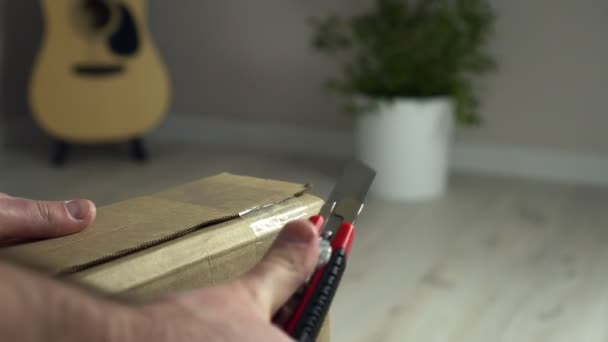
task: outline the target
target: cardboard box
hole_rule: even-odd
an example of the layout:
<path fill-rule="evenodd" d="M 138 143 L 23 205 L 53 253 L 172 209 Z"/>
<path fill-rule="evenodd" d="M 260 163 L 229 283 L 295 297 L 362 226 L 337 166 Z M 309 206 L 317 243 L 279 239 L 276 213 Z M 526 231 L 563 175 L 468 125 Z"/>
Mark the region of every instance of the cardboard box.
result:
<path fill-rule="evenodd" d="M 97 209 L 97 220 L 93 226 L 81 233 L 65 237 L 14 246 L 4 249 L 1 253 L 25 263 L 32 264 L 57 277 L 76 281 L 104 292 L 136 300 L 148 300 L 171 292 L 211 286 L 236 278 L 251 268 L 265 253 L 280 229 L 286 222 L 310 216 L 318 212 L 324 201 L 307 193 L 309 186 L 226 174 L 222 174 L 154 194 L 135 198 Z M 327 328 L 318 341 L 328 341 Z"/>

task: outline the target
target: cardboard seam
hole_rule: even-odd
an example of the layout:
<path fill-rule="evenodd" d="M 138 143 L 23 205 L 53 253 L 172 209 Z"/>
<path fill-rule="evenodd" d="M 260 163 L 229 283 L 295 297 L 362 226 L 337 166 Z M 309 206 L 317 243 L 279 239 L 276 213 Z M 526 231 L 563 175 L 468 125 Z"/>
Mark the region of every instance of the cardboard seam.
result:
<path fill-rule="evenodd" d="M 260 253 L 259 245 L 269 239 L 274 239 L 279 232 L 278 230 L 270 233 L 258 234 L 252 229 L 254 239 L 238 245 L 235 245 L 230 249 L 207 255 L 205 258 L 185 264 L 169 272 L 150 279 L 143 283 L 129 289 L 127 290 L 132 290 L 159 279 L 188 268 L 199 263 L 207 263 L 211 280 L 212 287 L 223 282 L 218 279 L 216 274 L 214 271 L 214 265 L 213 260 L 228 254 L 236 250 L 250 246 L 255 250 L 255 255 L 258 259 L 263 257 L 265 253 Z M 249 211 L 246 214 L 240 213 L 242 219 L 248 219 L 249 216 L 259 212 L 263 212 L 273 205 L 264 205 Z M 307 184 L 307 190 L 296 193 L 293 197 L 274 202 L 274 205 L 295 200 L 303 196 L 309 188 Z"/>
<path fill-rule="evenodd" d="M 240 214 L 233 214 L 207 221 L 193 227 L 183 229 L 163 237 L 143 243 L 133 247 L 121 250 L 85 263 L 74 265 L 63 270 L 56 274 L 60 277 L 68 276 L 121 258 L 161 244 L 187 235 L 204 228 L 236 219 L 240 218 Z"/>
<path fill-rule="evenodd" d="M 241 218 L 246 215 L 260 211 L 266 208 L 274 206 L 302 196 L 313 187 L 309 184 L 304 184 L 302 190 L 292 195 L 292 197 L 288 197 L 269 203 L 249 209 L 239 213 L 225 216 L 204 222 L 196 226 L 190 228 L 184 229 L 160 238 L 146 242 L 136 246 L 121 250 L 85 263 L 74 265 L 59 272 L 56 276 L 63 277 L 68 276 L 121 258 L 176 239 L 187 235 L 207 227 L 226 222 L 236 219 Z M 254 243 L 258 241 L 258 237 L 256 236 Z M 214 281 L 212 274 L 212 281 Z"/>
<path fill-rule="evenodd" d="M 312 185 L 308 184 L 303 185 L 303 189 L 293 194 L 293 196 L 280 199 L 273 202 L 268 203 L 247 209 L 239 213 L 239 216 L 242 217 L 262 210 L 288 201 L 294 198 L 297 198 L 302 196 L 312 189 Z"/>

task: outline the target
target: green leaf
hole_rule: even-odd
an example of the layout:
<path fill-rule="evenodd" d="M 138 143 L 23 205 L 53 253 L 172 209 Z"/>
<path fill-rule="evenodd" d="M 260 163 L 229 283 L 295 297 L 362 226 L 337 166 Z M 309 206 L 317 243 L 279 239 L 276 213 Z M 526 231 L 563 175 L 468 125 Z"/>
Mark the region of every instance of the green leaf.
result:
<path fill-rule="evenodd" d="M 326 86 L 329 90 L 346 98 L 345 111 L 352 114 L 360 113 L 366 110 L 351 99 L 361 95 L 388 100 L 406 97 L 418 97 L 451 96 L 456 104 L 455 116 L 463 124 L 480 124 L 478 112 L 479 102 L 473 89 L 472 78 L 496 70 L 497 65 L 493 57 L 486 52 L 487 42 L 491 39 L 494 29 L 495 15 L 488 0 L 376 0 L 373 8 L 363 13 L 347 18 L 336 15 L 312 19 L 311 24 L 314 30 L 312 44 L 315 49 L 333 58 L 342 65 L 342 73 L 340 77 L 328 81 Z"/>

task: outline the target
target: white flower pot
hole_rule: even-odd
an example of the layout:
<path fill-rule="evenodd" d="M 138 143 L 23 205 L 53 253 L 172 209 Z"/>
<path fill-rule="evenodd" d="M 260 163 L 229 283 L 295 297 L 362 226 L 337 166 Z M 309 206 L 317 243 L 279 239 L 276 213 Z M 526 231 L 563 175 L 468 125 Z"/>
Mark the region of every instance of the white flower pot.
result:
<path fill-rule="evenodd" d="M 449 153 L 454 122 L 454 106 L 449 98 L 439 97 L 428 99 L 402 99 L 391 102 L 381 102 L 375 111 L 357 116 L 356 124 L 356 137 L 358 157 L 376 169 L 378 174 L 371 191 L 375 195 L 384 198 L 402 200 L 425 200 L 439 197 L 446 191 L 449 163 Z"/>

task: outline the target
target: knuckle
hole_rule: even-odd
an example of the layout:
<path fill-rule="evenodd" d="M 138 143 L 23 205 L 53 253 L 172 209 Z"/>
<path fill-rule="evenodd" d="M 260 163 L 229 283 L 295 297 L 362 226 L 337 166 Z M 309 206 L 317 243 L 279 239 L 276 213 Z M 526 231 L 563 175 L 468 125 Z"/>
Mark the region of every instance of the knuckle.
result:
<path fill-rule="evenodd" d="M 295 253 L 286 252 L 279 255 L 271 256 L 268 258 L 264 264 L 267 272 L 279 272 L 287 276 L 292 277 L 296 277 L 300 274 L 303 267 L 302 262 L 293 254 Z"/>
<path fill-rule="evenodd" d="M 47 223 L 52 224 L 55 222 L 55 217 L 51 208 L 47 203 L 40 201 L 35 201 L 36 211 L 39 217 L 42 221 Z"/>

